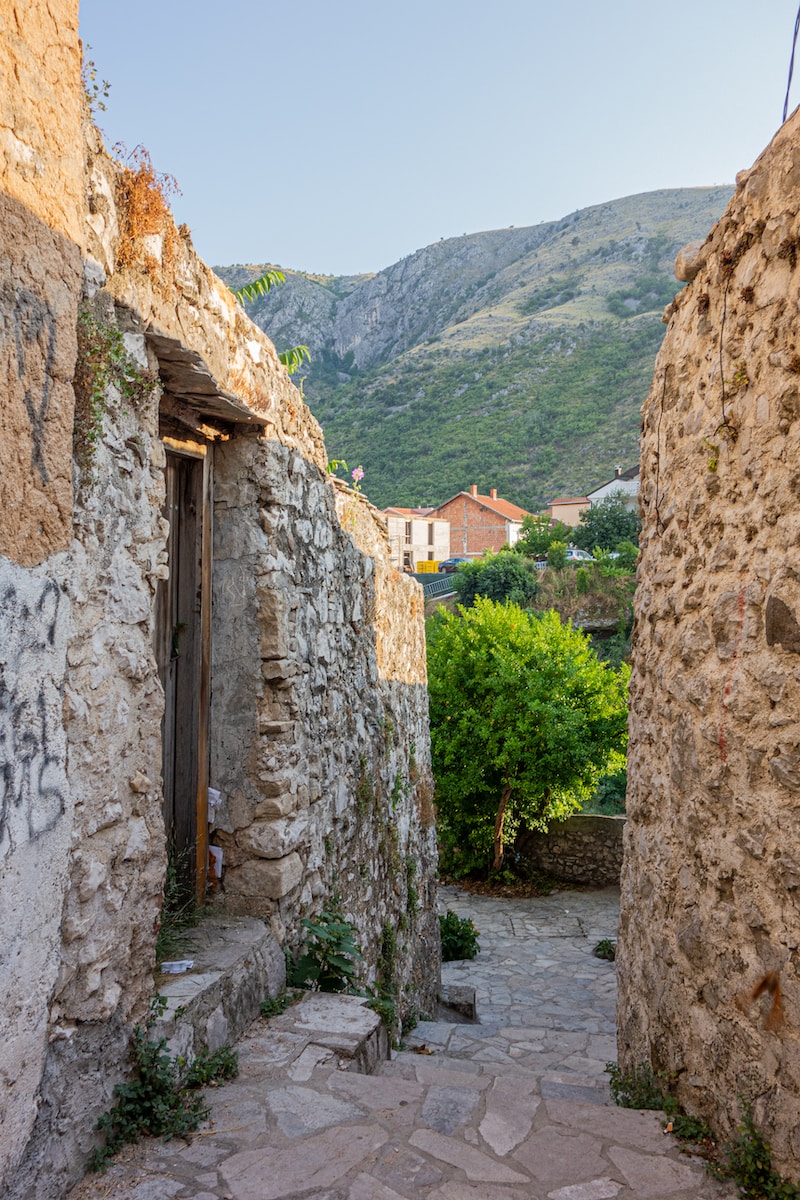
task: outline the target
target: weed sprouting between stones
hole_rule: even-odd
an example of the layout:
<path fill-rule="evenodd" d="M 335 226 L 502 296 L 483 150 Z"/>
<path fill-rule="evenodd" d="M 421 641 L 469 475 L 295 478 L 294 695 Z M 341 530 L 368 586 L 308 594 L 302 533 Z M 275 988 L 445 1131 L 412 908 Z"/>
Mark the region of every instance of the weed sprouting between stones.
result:
<path fill-rule="evenodd" d="M 88 1164 L 92 1171 L 104 1171 L 112 1158 L 121 1147 L 146 1135 L 165 1138 L 182 1137 L 197 1129 L 209 1110 L 198 1088 L 233 1078 L 238 1074 L 238 1057 L 236 1051 L 225 1045 L 212 1053 L 204 1049 L 190 1065 L 183 1057 L 173 1057 L 168 1053 L 166 1038 L 151 1040 L 147 1034 L 167 1003 L 162 996 L 152 1001 L 147 1025 L 134 1027 L 129 1052 L 133 1070 L 131 1079 L 114 1087 L 116 1104 L 97 1121 L 97 1129 L 105 1134 L 105 1144 L 93 1150 Z"/>

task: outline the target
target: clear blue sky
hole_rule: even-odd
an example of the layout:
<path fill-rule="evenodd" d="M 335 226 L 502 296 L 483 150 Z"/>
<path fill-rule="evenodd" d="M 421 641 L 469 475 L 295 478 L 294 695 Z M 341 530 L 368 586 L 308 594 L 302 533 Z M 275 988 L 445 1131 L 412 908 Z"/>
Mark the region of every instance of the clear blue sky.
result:
<path fill-rule="evenodd" d="M 340 274 L 378 270 L 440 237 L 559 218 L 579 208 L 622 196 L 660 188 L 727 183 L 754 160 L 780 125 L 797 0 L 492 0 L 135 0 L 80 0 L 81 33 L 101 76 L 112 83 L 106 112 L 97 115 L 108 143 L 145 144 L 157 169 L 175 175 L 184 194 L 173 202 L 177 218 L 190 224 L 198 251 L 210 264 L 268 261 L 303 270 Z M 800 99 L 800 61 L 789 107 Z"/>

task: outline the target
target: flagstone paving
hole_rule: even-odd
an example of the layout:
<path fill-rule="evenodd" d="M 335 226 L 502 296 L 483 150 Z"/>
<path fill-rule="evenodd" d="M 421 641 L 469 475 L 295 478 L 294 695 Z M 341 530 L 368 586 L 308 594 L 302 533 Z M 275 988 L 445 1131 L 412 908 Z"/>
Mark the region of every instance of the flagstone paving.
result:
<path fill-rule="evenodd" d="M 592 956 L 591 949 L 600 939 L 616 937 L 619 891 L 561 892 L 545 898 L 511 900 L 480 897 L 443 887 L 440 904 L 476 921 L 482 950 L 474 961 L 444 965 L 444 982 L 476 988 L 479 1024 L 421 1021 L 400 1052 L 370 1075 L 356 1074 L 335 1053 L 310 1045 L 280 1021 L 258 1021 L 239 1042 L 240 1076 L 231 1084 L 209 1091 L 210 1121 L 191 1141 L 148 1142 L 124 1152 L 104 1176 L 87 1178 L 71 1195 L 71 1200 L 184 1200 L 414 1200 L 660 1200 L 719 1200 L 734 1193 L 709 1177 L 700 1161 L 686 1155 L 662 1129 L 659 1114 L 619 1109 L 612 1104 L 604 1066 L 615 1057 L 615 966 Z"/>

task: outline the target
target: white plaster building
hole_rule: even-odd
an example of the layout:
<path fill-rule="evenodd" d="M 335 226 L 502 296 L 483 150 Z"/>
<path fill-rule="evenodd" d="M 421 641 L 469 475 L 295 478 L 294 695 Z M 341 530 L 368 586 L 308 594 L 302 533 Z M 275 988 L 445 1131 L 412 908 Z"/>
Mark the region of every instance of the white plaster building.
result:
<path fill-rule="evenodd" d="M 450 557 L 450 521 L 428 515 L 431 510 L 391 507 L 384 510 L 387 521 L 391 563 L 400 570 L 419 571 L 423 563 L 436 563 Z"/>

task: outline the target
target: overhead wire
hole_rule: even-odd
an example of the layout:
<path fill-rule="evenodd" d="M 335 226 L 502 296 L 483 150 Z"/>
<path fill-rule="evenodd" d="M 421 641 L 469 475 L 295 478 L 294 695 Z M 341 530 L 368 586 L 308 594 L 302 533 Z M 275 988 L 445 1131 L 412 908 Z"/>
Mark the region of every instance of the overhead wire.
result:
<path fill-rule="evenodd" d="M 783 110 L 782 123 L 786 122 L 788 111 L 789 97 L 793 74 L 796 47 L 800 30 L 800 7 L 799 5 L 796 17 L 794 31 L 785 99 Z"/>

